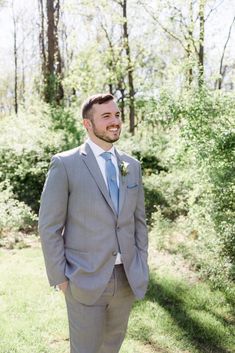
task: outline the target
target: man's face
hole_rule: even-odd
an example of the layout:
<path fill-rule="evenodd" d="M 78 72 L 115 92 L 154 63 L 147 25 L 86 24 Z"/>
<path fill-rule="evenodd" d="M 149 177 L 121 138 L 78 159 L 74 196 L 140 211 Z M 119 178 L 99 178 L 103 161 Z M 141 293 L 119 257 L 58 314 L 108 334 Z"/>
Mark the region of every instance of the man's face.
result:
<path fill-rule="evenodd" d="M 105 144 L 111 144 L 119 139 L 121 131 L 121 125 L 120 112 L 116 103 L 112 100 L 102 104 L 94 104 L 92 108 L 91 114 L 92 116 L 91 120 L 85 119 L 87 121 L 84 124 L 88 131 L 90 137 L 93 141 L 102 146 Z"/>

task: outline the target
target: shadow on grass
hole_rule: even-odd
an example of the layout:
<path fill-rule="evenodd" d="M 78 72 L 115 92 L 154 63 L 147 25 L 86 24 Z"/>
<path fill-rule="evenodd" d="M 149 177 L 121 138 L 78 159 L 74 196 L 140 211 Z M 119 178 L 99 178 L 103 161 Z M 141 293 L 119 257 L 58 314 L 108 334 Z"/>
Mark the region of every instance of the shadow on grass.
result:
<path fill-rule="evenodd" d="M 206 305 L 197 300 L 193 302 L 191 306 L 186 298 L 190 298 L 190 286 L 185 283 L 173 278 L 164 282 L 164 279 L 157 280 L 156 275 L 152 274 L 151 273 L 148 291 L 146 297 L 146 301 L 155 302 L 167 311 L 181 330 L 185 333 L 185 337 L 190 340 L 191 344 L 201 352 L 206 353 L 232 353 L 232 351 L 225 348 L 224 349 L 226 337 L 224 337 L 224 330 L 220 331 L 217 325 L 213 325 L 213 323 L 220 321 L 222 325 L 222 318 L 220 318 L 208 309 Z M 229 328 L 232 335 L 232 329 Z M 210 318 L 212 321 L 212 325 L 210 322 Z"/>

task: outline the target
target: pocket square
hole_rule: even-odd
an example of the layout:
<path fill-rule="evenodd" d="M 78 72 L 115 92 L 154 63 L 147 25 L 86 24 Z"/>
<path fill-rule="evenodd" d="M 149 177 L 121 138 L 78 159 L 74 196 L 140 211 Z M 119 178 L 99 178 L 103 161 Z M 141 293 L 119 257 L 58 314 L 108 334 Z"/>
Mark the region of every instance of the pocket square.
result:
<path fill-rule="evenodd" d="M 131 185 L 127 185 L 127 188 L 130 189 L 136 188 L 138 185 L 139 184 L 133 184 Z"/>

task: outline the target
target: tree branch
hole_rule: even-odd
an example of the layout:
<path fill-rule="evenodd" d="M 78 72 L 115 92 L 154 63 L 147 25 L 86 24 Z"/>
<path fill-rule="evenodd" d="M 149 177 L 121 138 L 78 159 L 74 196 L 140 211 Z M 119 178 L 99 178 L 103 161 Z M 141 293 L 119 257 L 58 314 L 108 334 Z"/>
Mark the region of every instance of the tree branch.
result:
<path fill-rule="evenodd" d="M 224 73 L 222 72 L 223 62 L 225 54 L 226 49 L 231 36 L 231 33 L 233 25 L 235 21 L 235 15 L 230 26 L 226 42 L 225 42 L 221 58 L 220 62 L 220 66 L 219 73 L 221 76 L 221 78 L 219 80 L 219 87 L 218 87 L 220 90 L 222 83 L 222 77 L 224 77 L 225 73 L 224 71 Z"/>
<path fill-rule="evenodd" d="M 170 36 L 177 41 L 178 41 L 185 51 L 187 51 L 187 49 L 182 40 L 169 30 L 162 24 L 154 14 L 150 12 L 148 8 L 147 8 L 145 4 L 142 3 L 143 6 L 145 10 L 152 18 L 162 29 L 162 30 Z"/>
<path fill-rule="evenodd" d="M 211 8 L 208 14 L 205 19 L 206 22 L 207 20 L 210 16 L 212 12 L 216 10 L 224 1 L 225 0 L 221 0 L 219 4 L 213 8 Z"/>

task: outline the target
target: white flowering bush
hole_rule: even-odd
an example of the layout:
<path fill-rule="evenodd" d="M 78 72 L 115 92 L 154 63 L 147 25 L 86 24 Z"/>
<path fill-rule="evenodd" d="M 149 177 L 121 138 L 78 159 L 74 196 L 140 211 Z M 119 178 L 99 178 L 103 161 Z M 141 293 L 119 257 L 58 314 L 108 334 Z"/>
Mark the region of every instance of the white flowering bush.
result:
<path fill-rule="evenodd" d="M 9 184 L 10 183 L 2 182 L 0 184 L 0 237 L 7 234 L 13 231 L 23 231 L 27 232 L 33 229 L 37 219 L 36 215 L 32 211 L 29 206 L 28 206 L 23 202 L 18 201 L 14 196 L 12 189 Z"/>

